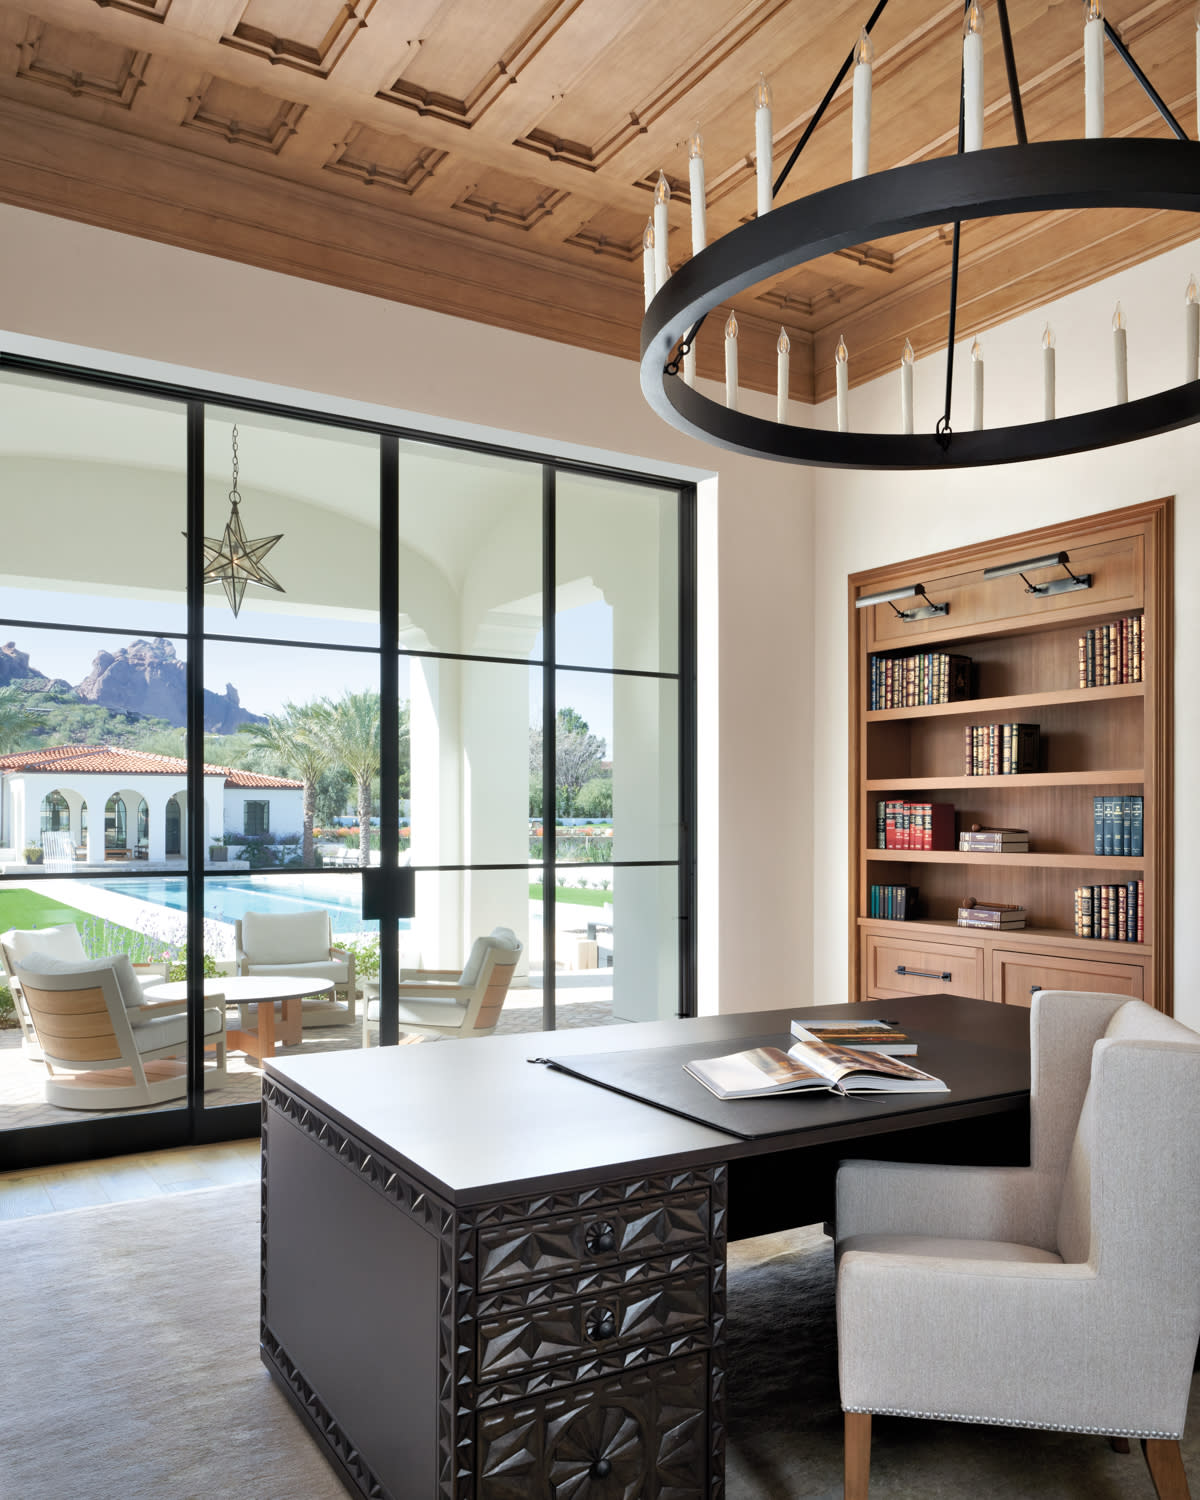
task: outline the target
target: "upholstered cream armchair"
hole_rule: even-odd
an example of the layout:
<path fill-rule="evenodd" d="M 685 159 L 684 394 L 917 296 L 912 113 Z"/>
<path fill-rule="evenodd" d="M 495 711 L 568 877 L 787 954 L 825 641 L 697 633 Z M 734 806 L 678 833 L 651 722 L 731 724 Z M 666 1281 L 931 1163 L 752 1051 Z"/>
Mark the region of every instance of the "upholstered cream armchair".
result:
<path fill-rule="evenodd" d="M 127 955 L 75 962 L 34 951 L 16 966 L 22 994 L 47 1072 L 43 1093 L 47 1102 L 60 1107 L 90 1110 L 126 1109 L 185 1097 L 187 1086 L 187 1002 L 147 1003 Z M 224 1007 L 220 997 L 208 997 L 218 1002 L 203 1009 L 204 1049 L 214 1054 L 214 1066 L 205 1068 L 205 1087 L 226 1079 Z"/>
<path fill-rule="evenodd" d="M 494 1033 L 523 946 L 510 928 L 496 927 L 489 935 L 476 939 L 462 970 L 401 969 L 398 985 L 400 1029 L 463 1037 L 483 1037 Z M 368 1046 L 368 1021 L 378 1017 L 378 1002 L 372 1002 L 363 1009 L 362 1045 Z"/>
<path fill-rule="evenodd" d="M 1041 991 L 1032 1007 L 1031 1165 L 1026 1168 L 983 1168 L 844 1162 L 837 1184 L 838 1321 L 841 1398 L 846 1420 L 846 1500 L 866 1500 L 872 1412 L 1140 1438 L 1160 1500 L 1188 1500 L 1180 1447 L 1200 1324 L 1200 1036 L 1139 1001 L 1107 994 Z"/>
<path fill-rule="evenodd" d="M 304 998 L 301 1008 L 303 1026 L 345 1025 L 355 1022 L 357 996 L 354 953 L 333 945 L 330 915 L 324 909 L 282 914 L 249 912 L 235 922 L 235 956 L 238 975 L 295 975 L 335 981 L 334 998 Z M 242 1007 L 242 1028 L 250 1027 L 246 1006 Z"/>

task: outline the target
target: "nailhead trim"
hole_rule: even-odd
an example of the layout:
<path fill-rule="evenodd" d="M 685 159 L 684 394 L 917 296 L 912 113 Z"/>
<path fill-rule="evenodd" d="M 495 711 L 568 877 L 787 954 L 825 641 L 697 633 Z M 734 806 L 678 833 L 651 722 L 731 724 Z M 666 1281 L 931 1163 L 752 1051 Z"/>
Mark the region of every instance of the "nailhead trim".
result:
<path fill-rule="evenodd" d="M 1120 1437 L 1174 1440 L 1180 1440 L 1183 1433 L 1158 1430 L 1125 1429 L 1111 1426 L 1087 1426 L 1023 1420 L 1010 1420 L 947 1412 L 913 1410 L 909 1409 L 851 1406 L 843 1405 L 844 1412 L 874 1415 L 893 1415 L 905 1417 L 966 1422 L 981 1425 L 991 1425 Z"/>

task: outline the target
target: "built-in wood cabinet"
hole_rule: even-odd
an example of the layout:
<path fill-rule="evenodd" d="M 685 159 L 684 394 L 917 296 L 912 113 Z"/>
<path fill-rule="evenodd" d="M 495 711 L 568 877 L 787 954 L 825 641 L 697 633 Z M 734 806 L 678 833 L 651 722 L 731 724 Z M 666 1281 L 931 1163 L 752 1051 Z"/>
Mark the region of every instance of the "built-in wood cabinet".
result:
<path fill-rule="evenodd" d="M 1137 995 L 1169 1012 L 1172 1007 L 1173 501 L 1164 499 L 875 569 L 850 577 L 851 827 L 850 954 L 852 999 L 881 1001 L 901 994 L 943 992 L 1027 1005 L 1035 988 L 1085 988 Z M 952 803 L 957 833 L 974 826 L 1028 829 L 1029 852 L 992 854 L 942 850 L 876 848 L 877 804 L 882 800 Z M 970 697 L 961 701 L 870 709 L 871 658 L 942 652 L 969 658 Z M 1075 890 L 1083 886 L 1140 882 L 1144 888 L 1144 941 L 1135 942 L 1076 936 Z M 1033 723 L 1041 729 L 1037 768 L 1024 774 L 965 775 L 964 730 L 992 723 Z M 1143 637 L 1141 680 L 1081 688 L 1079 641 L 1087 632 L 1133 616 Z M 1143 798 L 1143 853 L 1096 855 L 1094 848 L 1093 799 L 1102 796 Z M 1027 926 L 1001 931 L 957 926 L 957 908 L 969 897 L 1024 906 Z M 910 886 L 918 888 L 915 917 L 900 921 L 871 916 L 871 886 Z M 948 614 L 904 620 L 897 613 L 926 603 L 920 597 L 857 607 L 859 598 L 919 584 Z M 1070 561 L 986 580 L 983 570 L 1066 552 Z M 1026 590 L 1069 575 L 1091 575 L 1090 588 L 1040 595 Z"/>

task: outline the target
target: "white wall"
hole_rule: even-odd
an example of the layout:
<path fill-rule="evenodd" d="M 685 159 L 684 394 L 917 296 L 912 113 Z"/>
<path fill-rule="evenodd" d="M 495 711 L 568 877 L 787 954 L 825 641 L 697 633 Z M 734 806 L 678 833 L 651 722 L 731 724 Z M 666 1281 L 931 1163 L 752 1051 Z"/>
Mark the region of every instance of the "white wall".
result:
<path fill-rule="evenodd" d="M 804 794 L 811 781 L 811 475 L 805 470 L 732 456 L 681 436 L 654 416 L 641 398 L 635 362 L 636 330 L 629 330 L 630 360 L 619 360 L 3 205 L 0 212 L 0 348 L 129 372 L 373 417 L 438 432 L 469 434 L 518 446 L 698 480 L 717 474 L 716 493 L 705 483 L 700 508 L 700 907 L 698 938 L 702 1009 L 750 1009 L 809 998 L 797 990 L 795 955 L 811 944 L 812 854 L 810 811 Z M 774 400 L 746 399 L 745 408 L 773 415 Z"/>
<path fill-rule="evenodd" d="M 814 947 L 814 995 L 835 1001 L 846 995 L 847 843 L 845 829 L 848 739 L 846 575 L 898 560 L 1173 494 L 1176 498 L 1176 893 L 1175 1013 L 1187 1023 L 1200 1026 L 1200 928 L 1193 917 L 1200 886 L 1200 849 L 1194 832 L 1200 812 L 1200 786 L 1194 773 L 1200 741 L 1200 697 L 1195 690 L 1194 642 L 1200 635 L 1200 592 L 1194 576 L 1200 557 L 1200 430 L 1193 426 L 1165 436 L 1063 459 L 982 470 L 916 474 L 816 473 L 814 600 L 822 633 L 814 664 L 814 838 L 822 876 L 815 888 L 814 930 L 837 936 Z M 985 420 L 988 426 L 1041 419 L 1040 338 L 1048 315 L 1057 337 L 1058 415 L 1111 404 L 1112 399 L 1111 317 L 1118 297 L 1128 320 L 1130 398 L 1177 384 L 1183 376 L 1183 303 L 1189 271 L 1200 264 L 1200 244 L 1175 251 L 982 336 L 985 359 Z M 851 391 L 851 428 L 885 430 L 896 421 L 898 376 Z M 932 429 L 941 410 L 945 356 L 921 361 L 916 370 L 917 426 Z M 963 344 L 956 360 L 954 424 L 969 422 L 968 344 Z"/>

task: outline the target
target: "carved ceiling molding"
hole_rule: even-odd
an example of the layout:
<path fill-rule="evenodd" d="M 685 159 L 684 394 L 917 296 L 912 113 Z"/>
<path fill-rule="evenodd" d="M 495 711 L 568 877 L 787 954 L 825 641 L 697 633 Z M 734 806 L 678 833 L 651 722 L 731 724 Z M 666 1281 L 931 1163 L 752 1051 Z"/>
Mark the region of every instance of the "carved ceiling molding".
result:
<path fill-rule="evenodd" d="M 670 76 L 656 93 L 637 104 L 602 137 L 590 144 L 566 139 L 547 127 L 537 126 L 512 143 L 518 147 L 590 172 L 595 172 L 650 129 L 664 114 L 683 100 L 778 14 L 788 7 L 792 0 L 761 0 L 760 4 L 747 8 L 731 23 L 717 33 L 704 50 L 692 56 Z"/>
<path fill-rule="evenodd" d="M 130 13 L 157 22 L 164 22 L 173 0 L 93 0 L 99 8 L 110 8 Z"/>
<path fill-rule="evenodd" d="M 152 54 L 124 48 L 54 26 L 30 16 L 24 38 L 20 44 L 16 77 L 66 91 L 73 97 L 88 97 L 129 110 L 145 80 L 144 75 Z M 83 38 L 96 45 L 89 47 L 89 53 L 98 67 L 101 59 L 107 56 L 115 64 L 109 76 L 93 71 L 85 72 L 55 61 L 53 55 L 53 43 L 60 38 L 77 43 Z"/>
<path fill-rule="evenodd" d="M 640 230 L 630 238 L 614 236 L 598 231 L 589 224 L 585 224 L 565 239 L 565 243 L 598 255 L 610 256 L 627 263 L 641 260 L 642 253 L 642 234 Z"/>
<path fill-rule="evenodd" d="M 895 253 L 885 250 L 878 246 L 869 244 L 844 248 L 835 252 L 838 257 L 846 259 L 853 263 L 889 274 L 896 270 L 897 258 Z"/>
<path fill-rule="evenodd" d="M 184 128 L 194 128 L 220 137 L 231 144 L 252 147 L 277 156 L 295 132 L 306 108 L 304 104 L 283 100 L 271 100 L 277 107 L 273 116 L 265 122 L 246 124 L 209 101 L 209 96 L 218 80 L 212 75 L 205 75 L 201 80 L 197 92 L 188 98 L 186 111 L 180 123 Z M 260 92 L 240 88 L 236 85 L 226 85 L 246 94 Z"/>
<path fill-rule="evenodd" d="M 452 209 L 473 214 L 490 222 L 500 223 L 526 232 L 555 211 L 571 195 L 565 190 L 546 188 L 539 191 L 532 203 L 522 205 L 501 202 L 492 198 L 476 185 L 470 185 L 451 205 Z"/>
<path fill-rule="evenodd" d="M 466 96 L 458 97 L 407 81 L 402 72 L 390 86 L 376 92 L 377 99 L 469 129 L 479 120 L 547 44 L 580 6 L 584 0 L 556 0 L 541 12 L 529 27 L 520 34 L 502 58 L 485 73 Z M 419 39 L 413 51 L 413 57 L 419 57 L 422 43 Z"/>
<path fill-rule="evenodd" d="M 785 322 L 790 318 L 811 318 L 828 308 L 839 304 L 856 290 L 847 284 L 839 284 L 828 287 L 810 298 L 775 287 L 760 295 L 756 300 L 776 308 Z"/>
<path fill-rule="evenodd" d="M 327 78 L 356 35 L 366 24 L 366 19 L 377 0 L 358 0 L 354 3 L 329 4 L 334 13 L 324 34 L 316 44 L 277 34 L 248 20 L 254 9 L 254 0 L 249 0 L 241 20 L 230 33 L 220 37 L 222 45 L 248 52 L 272 64 L 290 67 L 323 79 Z"/>
<path fill-rule="evenodd" d="M 412 196 L 448 157 L 448 152 L 432 147 L 413 147 L 409 161 L 402 165 L 384 163 L 378 159 L 379 153 L 373 149 L 380 136 L 368 127 L 358 124 L 350 130 L 343 141 L 335 145 L 333 155 L 323 165 L 323 170 L 350 177 L 368 186 L 382 186 Z"/>

